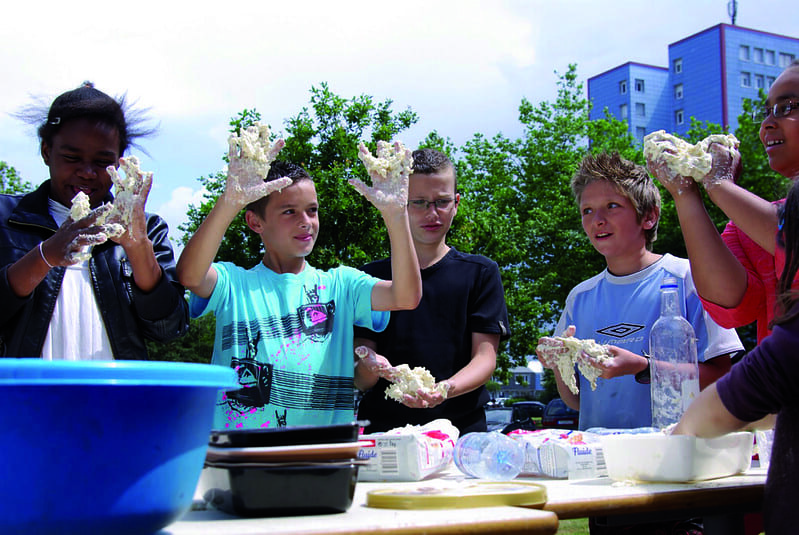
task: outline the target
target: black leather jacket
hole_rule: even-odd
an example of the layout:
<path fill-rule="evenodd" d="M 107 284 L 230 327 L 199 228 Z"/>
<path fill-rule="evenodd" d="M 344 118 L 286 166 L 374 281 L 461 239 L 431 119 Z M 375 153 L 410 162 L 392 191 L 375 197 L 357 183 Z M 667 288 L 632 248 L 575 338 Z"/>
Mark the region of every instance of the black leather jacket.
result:
<path fill-rule="evenodd" d="M 174 254 L 169 242 L 167 225 L 159 216 L 147 213 L 147 231 L 163 274 L 158 286 L 148 293 L 140 291 L 134 283 L 132 269 L 122 246 L 110 241 L 94 247 L 89 265 L 94 291 L 115 358 L 141 360 L 148 358 L 144 340 L 168 341 L 186 333 L 188 326 L 188 308 L 183 288 L 177 281 Z M 9 286 L 7 274 L 8 267 L 58 230 L 49 212 L 48 200 L 51 183 L 48 179 L 34 192 L 24 195 L 0 195 L 0 357 L 39 357 L 65 271 L 64 267 L 53 268 L 30 296 L 19 298 Z"/>

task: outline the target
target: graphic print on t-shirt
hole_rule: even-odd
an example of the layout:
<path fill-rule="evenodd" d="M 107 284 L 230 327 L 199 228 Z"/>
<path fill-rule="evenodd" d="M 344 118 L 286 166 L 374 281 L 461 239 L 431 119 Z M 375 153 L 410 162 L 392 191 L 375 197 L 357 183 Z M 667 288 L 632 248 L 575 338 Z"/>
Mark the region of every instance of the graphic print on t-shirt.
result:
<path fill-rule="evenodd" d="M 234 322 L 222 327 L 222 349 L 246 348 L 245 356 L 231 358 L 231 367 L 237 371 L 240 388 L 223 396 L 220 404 L 225 406 L 228 426 L 244 427 L 243 421 L 251 417 L 263 421 L 260 426 L 285 427 L 290 415 L 285 409 L 309 409 L 324 410 L 339 409 L 342 402 L 338 391 L 343 389 L 351 400 L 343 402 L 351 404 L 352 388 L 350 379 L 320 375 L 309 369 L 308 361 L 319 352 L 318 344 L 322 343 L 332 334 L 335 314 L 335 301 L 320 302 L 318 287 L 304 289 L 305 301 L 294 313 L 283 316 L 268 316 L 247 322 Z"/>

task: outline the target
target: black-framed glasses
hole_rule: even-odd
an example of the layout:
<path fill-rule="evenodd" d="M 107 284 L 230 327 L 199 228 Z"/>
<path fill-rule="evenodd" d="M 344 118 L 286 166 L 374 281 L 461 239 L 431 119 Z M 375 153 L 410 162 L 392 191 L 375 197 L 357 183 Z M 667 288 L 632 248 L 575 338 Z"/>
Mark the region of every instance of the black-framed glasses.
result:
<path fill-rule="evenodd" d="M 454 199 L 452 198 L 447 198 L 443 199 L 437 199 L 432 201 L 428 201 L 423 199 L 416 199 L 408 201 L 408 207 L 418 211 L 427 211 L 430 206 L 434 206 L 437 210 L 444 211 L 449 209 L 453 205 Z"/>
<path fill-rule="evenodd" d="M 752 119 L 759 122 L 765 121 L 769 116 L 773 116 L 775 118 L 780 118 L 789 115 L 794 110 L 799 109 L 799 101 L 795 100 L 789 100 L 772 105 L 774 106 L 766 106 L 756 109 L 752 112 Z"/>

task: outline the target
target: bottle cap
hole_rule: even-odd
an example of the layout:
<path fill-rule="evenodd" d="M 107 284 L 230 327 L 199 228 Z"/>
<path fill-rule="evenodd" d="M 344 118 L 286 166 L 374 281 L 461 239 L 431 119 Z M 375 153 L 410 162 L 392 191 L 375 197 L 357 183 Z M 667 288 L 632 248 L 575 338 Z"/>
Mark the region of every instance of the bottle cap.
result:
<path fill-rule="evenodd" d="M 668 276 L 669 277 L 664 277 L 660 286 L 660 289 L 678 288 L 677 281 L 678 280 L 674 277 Z"/>
<path fill-rule="evenodd" d="M 367 491 L 366 505 L 370 507 L 394 509 L 426 509 L 467 508 L 505 505 L 542 507 L 547 501 L 546 488 L 540 484 L 521 482 L 501 482 L 479 481 L 454 487 L 444 488 L 429 486 L 421 486 L 413 488 L 391 488 Z"/>

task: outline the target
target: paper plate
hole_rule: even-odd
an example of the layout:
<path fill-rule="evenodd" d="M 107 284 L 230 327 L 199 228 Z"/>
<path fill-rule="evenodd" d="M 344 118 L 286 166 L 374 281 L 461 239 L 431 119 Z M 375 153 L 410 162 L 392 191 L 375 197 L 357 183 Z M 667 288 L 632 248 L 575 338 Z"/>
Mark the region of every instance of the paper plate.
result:
<path fill-rule="evenodd" d="M 366 505 L 370 507 L 396 509 L 428 509 L 467 508 L 493 506 L 515 506 L 542 507 L 546 502 L 547 496 L 545 487 L 539 484 L 522 482 L 498 482 L 483 481 L 473 482 L 455 487 L 442 488 L 422 485 L 414 488 L 391 488 L 368 491 Z"/>

